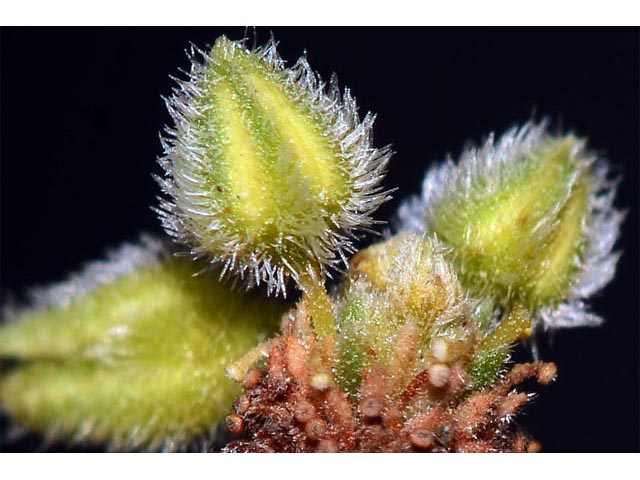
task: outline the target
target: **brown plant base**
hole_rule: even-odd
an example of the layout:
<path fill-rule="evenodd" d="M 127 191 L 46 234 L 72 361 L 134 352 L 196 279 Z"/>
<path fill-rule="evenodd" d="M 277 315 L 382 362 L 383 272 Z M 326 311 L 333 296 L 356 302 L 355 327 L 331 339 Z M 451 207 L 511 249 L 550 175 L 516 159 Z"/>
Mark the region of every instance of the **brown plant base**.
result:
<path fill-rule="evenodd" d="M 529 378 L 534 378 L 542 385 L 546 385 L 556 377 L 555 364 L 542 362 L 517 364 L 492 387 L 469 393 L 462 364 L 436 365 L 421 372 L 400 392 L 394 384 L 393 376 L 380 365 L 374 365 L 366 373 L 356 399 L 350 398 L 333 383 L 329 374 L 317 373 L 319 367 L 313 336 L 301 341 L 299 336 L 290 332 L 282 336 L 270 350 L 265 371 L 251 370 L 244 379 L 244 393 L 234 403 L 234 412 L 226 418 L 227 429 L 238 438 L 224 448 L 228 452 L 539 452 L 540 444 L 526 436 L 512 420 L 529 399 L 529 394 L 516 392 L 514 387 Z"/>

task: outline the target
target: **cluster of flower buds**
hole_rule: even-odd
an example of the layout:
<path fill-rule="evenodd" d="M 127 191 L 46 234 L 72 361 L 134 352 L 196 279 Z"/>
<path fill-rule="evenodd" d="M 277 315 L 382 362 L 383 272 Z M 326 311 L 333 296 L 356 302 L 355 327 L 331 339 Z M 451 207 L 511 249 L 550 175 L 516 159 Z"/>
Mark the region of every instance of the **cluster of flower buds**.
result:
<path fill-rule="evenodd" d="M 301 57 L 293 67 L 286 67 L 273 42 L 255 50 L 221 36 L 209 52 L 193 51 L 191 70 L 166 102 L 174 123 L 163 135 L 162 175 L 156 176 L 164 195 L 157 210 L 166 232 L 187 249 L 196 262 L 173 258 L 160 240 L 125 246 L 108 261 L 95 263 L 66 283 L 34 292 L 34 304 L 0 327 L 0 357 L 16 360 L 0 383 L 1 406 L 22 425 L 52 438 L 104 442 L 116 449 L 179 449 L 190 439 L 211 433 L 230 410 L 232 398 L 243 388 L 226 425 L 238 438 L 227 451 L 531 451 L 539 447 L 508 421 L 526 403 L 527 395 L 512 390 L 530 376 L 547 385 L 555 376 L 554 364 L 518 364 L 507 373 L 510 348 L 538 325 L 557 327 L 599 324 L 600 318 L 586 309 L 585 300 L 611 280 L 618 256 L 612 252 L 623 215 L 612 206 L 615 189 L 604 161 L 588 151 L 582 139 L 548 134 L 546 123 L 527 123 L 464 153 L 457 164 L 450 160 L 426 173 L 422 196 L 408 200 L 399 210 L 398 234 L 355 254 L 354 239 L 377 224 L 371 215 L 389 196 L 380 184 L 392 151 L 372 146 L 373 114 L 361 120 L 349 89 L 341 93 L 334 77 L 327 86 Z M 241 279 L 246 287 L 265 285 L 268 293 L 285 296 L 288 278 L 305 294 L 284 319 L 281 332 L 270 339 L 284 310 L 275 299 L 252 296 L 200 273 L 209 269 Z M 333 296 L 325 289 L 325 280 L 341 263 L 349 270 Z"/>
<path fill-rule="evenodd" d="M 509 420 L 528 402 L 528 394 L 515 392 L 515 386 L 533 376 L 542 386 L 550 383 L 556 376 L 556 366 L 547 363 L 521 364 L 508 372 L 507 357 L 514 342 L 531 334 L 530 315 L 526 309 L 516 306 L 497 324 L 492 322 L 492 312 L 486 305 L 465 295 L 453 268 L 444 257 L 445 250 L 435 240 L 421 235 L 403 233 L 361 251 L 352 259 L 349 275 L 334 298 L 334 318 L 337 334 L 330 347 L 313 332 L 306 298 L 291 312 L 280 337 L 269 343 L 264 374 L 250 369 L 242 380 L 246 391 L 235 402 L 233 413 L 227 417 L 227 425 L 236 438 L 225 450 L 235 452 L 279 451 L 292 452 L 409 452 L 534 451 L 540 447 Z"/>

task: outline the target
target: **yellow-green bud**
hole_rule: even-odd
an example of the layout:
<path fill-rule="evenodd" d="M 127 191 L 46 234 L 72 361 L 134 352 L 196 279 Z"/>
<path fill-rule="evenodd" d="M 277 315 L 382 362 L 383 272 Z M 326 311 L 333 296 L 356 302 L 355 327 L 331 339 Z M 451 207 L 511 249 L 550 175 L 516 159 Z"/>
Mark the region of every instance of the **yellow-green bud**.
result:
<path fill-rule="evenodd" d="M 449 251 L 435 239 L 409 232 L 402 232 L 386 240 L 361 251 L 350 262 L 349 278 L 344 287 L 336 307 L 339 355 L 336 368 L 337 380 L 348 393 L 356 394 L 362 378 L 362 374 L 373 362 L 382 363 L 396 384 L 401 387 L 418 373 L 432 370 L 436 372 L 452 364 L 462 366 L 468 375 L 468 388 L 479 389 L 493 382 L 499 372 L 505 369 L 512 346 L 519 340 L 531 334 L 531 312 L 516 303 L 498 321 L 491 301 L 477 301 L 470 297 L 459 283 L 455 270 L 445 258 Z"/>
<path fill-rule="evenodd" d="M 17 312 L 16 317 L 0 327 L 0 359 L 15 359 L 16 365 L 4 371 L 0 383 L 0 401 L 3 409 L 21 425 L 50 439 L 107 443 L 114 449 L 181 449 L 191 439 L 212 434 L 228 412 L 240 386 L 225 377 L 225 367 L 275 330 L 281 313 L 276 303 L 227 288 L 209 275 L 193 276 L 198 267 L 192 262 L 169 256 L 160 242 L 147 238 L 142 245 L 127 245 L 112 253 L 107 261 L 94 263 L 65 283 L 34 292 L 35 307 Z"/>
<path fill-rule="evenodd" d="M 354 250 L 352 241 L 358 229 L 366 229 L 375 223 L 369 215 L 389 196 L 378 187 L 391 154 L 387 147 L 379 150 L 372 147 L 372 127 L 374 116 L 369 114 L 360 122 L 355 101 L 347 89 L 341 95 L 334 77 L 327 88 L 303 57 L 291 68 L 286 68 L 273 43 L 250 52 L 244 44 L 219 37 L 210 53 L 201 52 L 202 64 L 194 58 L 188 80 L 180 81 L 167 105 L 175 123 L 164 140 L 165 155 L 160 161 L 166 175 L 158 180 L 169 199 L 162 201 L 159 211 L 165 228 L 177 240 L 190 246 L 192 254 L 223 265 L 222 272 L 235 271 L 250 284 L 266 283 L 270 292 L 284 292 L 286 278 L 309 274 L 316 279 Z"/>
<path fill-rule="evenodd" d="M 456 166 L 450 160 L 427 173 L 423 186 L 422 199 L 413 199 L 400 209 L 401 229 L 430 232 L 451 248 L 449 256 L 454 262 L 465 286 L 480 295 L 489 295 L 504 307 L 517 302 L 534 311 L 547 327 L 598 324 L 600 318 L 586 311 L 583 300 L 604 286 L 613 277 L 617 256 L 610 252 L 617 238 L 622 215 L 612 207 L 615 185 L 607 177 L 607 164 L 585 150 L 585 142 L 571 135 L 557 137 L 546 132 L 546 124 L 528 124 L 510 131 L 495 142 L 492 135 L 483 147 L 467 149 Z"/>
<path fill-rule="evenodd" d="M 337 369 L 339 383 L 349 392 L 357 390 L 362 370 L 373 359 L 387 366 L 400 383 L 426 367 L 437 355 L 433 348 L 448 349 L 448 353 L 436 361 L 443 362 L 453 361 L 473 349 L 473 342 L 480 338 L 472 319 L 473 303 L 465 296 L 454 271 L 444 257 L 444 250 L 436 241 L 421 235 L 402 233 L 362 251 L 351 261 L 349 282 L 345 287 L 337 306 L 339 358 Z"/>
<path fill-rule="evenodd" d="M 450 317 L 460 314 L 459 308 L 463 303 L 463 293 L 455 273 L 444 257 L 445 249 L 437 242 L 421 235 L 402 232 L 390 238 L 360 251 L 352 260 L 350 266 L 350 277 L 365 278 L 372 288 L 386 296 L 389 302 L 390 314 L 402 319 L 423 319 L 426 327 L 437 321 L 447 323 Z"/>

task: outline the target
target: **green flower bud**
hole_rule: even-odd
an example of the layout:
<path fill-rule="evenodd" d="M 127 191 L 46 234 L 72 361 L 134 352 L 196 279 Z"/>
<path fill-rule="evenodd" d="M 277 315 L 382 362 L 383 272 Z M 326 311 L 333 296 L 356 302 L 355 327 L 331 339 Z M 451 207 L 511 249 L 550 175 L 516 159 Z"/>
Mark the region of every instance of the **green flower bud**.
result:
<path fill-rule="evenodd" d="M 571 135 L 556 137 L 546 132 L 544 123 L 537 125 L 530 123 L 506 133 L 496 142 L 492 135 L 482 148 L 465 150 L 457 166 L 450 160 L 428 172 L 424 182 L 422 198 L 405 203 L 399 213 L 401 229 L 431 232 L 452 249 L 449 256 L 455 264 L 465 286 L 479 295 L 489 295 L 504 307 L 517 302 L 536 313 L 547 327 L 579 326 L 600 323 L 600 318 L 586 311 L 583 300 L 608 283 L 613 275 L 618 256 L 610 252 L 618 236 L 622 214 L 612 208 L 615 184 L 607 179 L 607 164 L 585 150 L 585 142 Z"/>
<path fill-rule="evenodd" d="M 225 377 L 224 367 L 276 330 L 281 309 L 271 302 L 229 290 L 208 275 L 193 276 L 196 266 L 192 263 L 169 256 L 160 242 L 147 238 L 142 245 L 126 245 L 111 254 L 107 261 L 94 263 L 65 283 L 33 292 L 35 307 L 17 313 L 17 318 L 0 326 L 0 358 L 15 360 L 16 365 L 4 371 L 0 384 L 0 401 L 3 409 L 20 424 L 49 438 L 76 441 L 106 442 L 114 449 L 180 449 L 192 438 L 210 435 L 228 412 L 239 385 Z"/>
<path fill-rule="evenodd" d="M 369 114 L 360 122 L 355 101 L 347 90 L 341 95 L 334 77 L 327 88 L 303 57 L 291 68 L 286 68 L 273 43 L 250 52 L 243 44 L 220 36 L 210 53 L 201 52 L 202 64 L 194 59 L 188 80 L 180 82 L 167 104 L 175 124 L 164 140 L 165 155 L 160 161 L 166 175 L 158 180 L 169 199 L 161 202 L 159 213 L 167 232 L 190 248 L 194 257 L 205 257 L 223 266 L 222 272 L 235 271 L 250 284 L 266 283 L 270 292 L 284 292 L 286 278 L 309 274 L 314 278 L 322 278 L 328 266 L 334 266 L 354 250 L 352 242 L 358 229 L 366 229 L 375 223 L 369 215 L 388 197 L 379 185 L 391 153 L 388 148 L 374 149 L 371 143 L 373 115 Z"/>
<path fill-rule="evenodd" d="M 467 295 L 459 282 L 455 270 L 446 259 L 448 250 L 435 239 L 407 232 L 402 232 L 384 241 L 361 251 L 351 260 L 349 278 L 337 307 L 340 354 L 337 363 L 337 377 L 342 387 L 350 394 L 355 394 L 360 386 L 363 371 L 374 361 L 382 363 L 401 387 L 418 373 L 455 363 L 461 364 L 468 375 L 468 389 L 480 389 L 492 383 L 500 372 L 505 370 L 511 349 L 517 341 L 531 336 L 531 311 L 517 304 L 512 306 L 501 319 L 496 318 L 492 301 L 477 301 Z"/>
<path fill-rule="evenodd" d="M 374 359 L 388 368 L 399 383 L 407 380 L 433 362 L 451 362 L 470 352 L 481 334 L 473 323 L 473 303 L 465 296 L 454 271 L 444 257 L 444 249 L 435 241 L 420 235 L 402 233 L 362 251 L 351 261 L 350 278 L 336 307 L 339 357 L 337 369 L 338 380 L 345 390 L 352 393 L 358 389 L 362 371 Z"/>
<path fill-rule="evenodd" d="M 444 257 L 445 250 L 438 242 L 423 236 L 402 232 L 385 241 L 373 245 L 359 252 L 351 261 L 350 270 L 351 277 L 366 279 L 372 288 L 384 295 L 389 302 L 390 314 L 403 319 L 411 318 L 424 320 L 426 327 L 437 320 L 447 323 L 450 316 L 458 316 L 463 302 L 463 293 L 455 273 Z"/>

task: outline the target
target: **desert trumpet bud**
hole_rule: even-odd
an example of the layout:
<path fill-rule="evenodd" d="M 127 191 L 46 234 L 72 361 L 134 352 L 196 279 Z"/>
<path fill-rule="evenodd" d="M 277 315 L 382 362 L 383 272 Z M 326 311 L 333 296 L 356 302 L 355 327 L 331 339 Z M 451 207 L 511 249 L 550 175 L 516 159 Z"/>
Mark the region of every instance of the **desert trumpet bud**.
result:
<path fill-rule="evenodd" d="M 158 180 L 169 199 L 162 200 L 159 212 L 167 232 L 190 247 L 192 254 L 223 266 L 222 273 L 235 272 L 250 285 L 266 283 L 270 292 L 284 292 L 286 277 L 298 280 L 302 274 L 321 279 L 327 268 L 345 260 L 346 254 L 354 251 L 352 242 L 357 231 L 374 225 L 371 215 L 388 196 L 379 185 L 391 154 L 389 148 L 375 149 L 372 145 L 373 115 L 369 114 L 360 122 L 355 101 L 347 89 L 341 95 L 335 78 L 326 86 L 302 56 L 292 68 L 286 68 L 273 42 L 259 49 L 248 50 L 243 43 L 219 37 L 210 53 L 200 52 L 201 62 L 194 58 L 188 80 L 180 80 L 167 104 L 174 122 L 164 138 L 165 155 L 160 162 L 166 174 Z"/>
<path fill-rule="evenodd" d="M 224 367 L 271 334 L 277 327 L 280 309 L 264 299 L 229 290 L 209 275 L 193 277 L 196 267 L 193 263 L 171 257 L 159 241 L 146 237 L 140 245 L 126 245 L 111 253 L 107 261 L 95 262 L 66 282 L 46 289 L 34 291 L 34 307 L 19 312 L 0 328 L 0 359 L 14 359 L 15 365 L 4 371 L 0 383 L 0 402 L 4 410 L 21 425 L 52 440 L 106 442 L 114 449 L 179 449 L 185 447 L 188 440 L 209 435 L 226 415 L 239 386 L 225 377 Z"/>
<path fill-rule="evenodd" d="M 579 326 L 600 323 L 599 317 L 586 311 L 582 301 L 611 281 L 618 256 L 611 251 L 618 235 L 622 214 L 612 207 L 616 184 L 608 179 L 607 164 L 585 149 L 585 142 L 572 135 L 556 136 L 548 134 L 545 122 L 538 124 L 529 123 L 509 131 L 496 141 L 492 135 L 481 148 L 470 148 L 463 153 L 457 165 L 450 160 L 428 172 L 423 185 L 422 197 L 405 203 L 399 213 L 401 229 L 431 232 L 451 248 L 450 255 L 466 287 L 483 295 L 491 295 L 502 306 L 518 303 L 535 312 L 547 327 Z"/>
<path fill-rule="evenodd" d="M 453 361 L 472 349 L 476 336 L 472 318 L 472 302 L 465 296 L 454 271 L 444 257 L 444 250 L 436 241 L 422 235 L 402 233 L 359 252 L 351 261 L 350 278 L 336 307 L 340 356 L 337 369 L 339 383 L 348 391 L 354 391 L 359 384 L 361 371 L 373 359 L 385 365 L 400 383 L 426 367 L 436 355 L 432 350 L 440 343 L 445 343 L 458 353 L 454 356 L 437 361 Z"/>
<path fill-rule="evenodd" d="M 364 278 L 373 289 L 385 295 L 393 308 L 390 312 L 397 317 L 420 319 L 425 319 L 426 324 L 430 324 L 441 318 L 444 313 L 454 316 L 460 314 L 458 307 L 463 304 L 463 292 L 454 271 L 445 258 L 446 249 L 435 240 L 424 236 L 405 232 L 401 232 L 391 238 L 360 251 L 350 262 L 350 278 Z M 448 323 L 449 317 L 443 322 Z"/>

